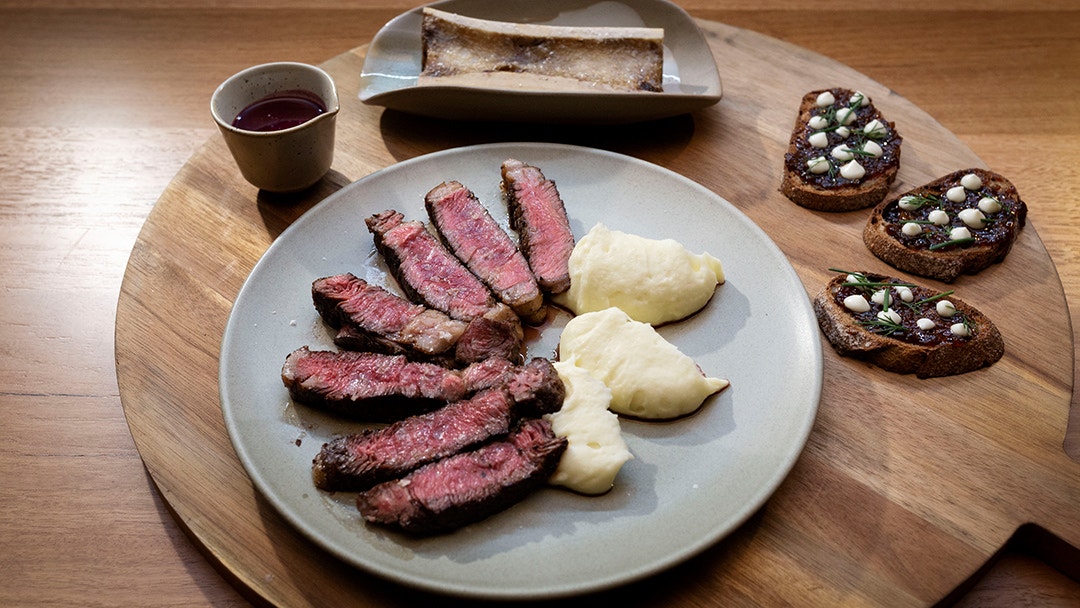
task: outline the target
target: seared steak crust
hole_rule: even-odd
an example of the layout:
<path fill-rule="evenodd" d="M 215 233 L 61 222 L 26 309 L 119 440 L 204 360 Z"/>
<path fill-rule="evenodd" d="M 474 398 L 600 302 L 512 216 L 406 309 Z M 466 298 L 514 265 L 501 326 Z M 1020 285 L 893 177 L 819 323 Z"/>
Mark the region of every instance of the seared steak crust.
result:
<path fill-rule="evenodd" d="M 368 522 L 395 527 L 412 534 L 425 535 L 444 533 L 486 518 L 513 505 L 544 484 L 554 471 L 567 445 L 566 439 L 555 436 L 547 422 L 540 418 L 523 421 L 505 440 L 487 443 L 472 451 L 463 452 L 425 465 L 400 479 L 384 482 L 357 495 L 357 506 L 361 514 Z"/>

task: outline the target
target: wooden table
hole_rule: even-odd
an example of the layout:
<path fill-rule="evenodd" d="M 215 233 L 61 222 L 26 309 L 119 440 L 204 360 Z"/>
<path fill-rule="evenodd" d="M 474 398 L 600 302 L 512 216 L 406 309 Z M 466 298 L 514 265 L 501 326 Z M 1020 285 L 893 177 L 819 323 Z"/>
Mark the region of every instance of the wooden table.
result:
<path fill-rule="evenodd" d="M 187 538 L 185 513 L 174 519 L 168 488 L 157 489 L 132 441 L 114 374 L 113 331 L 125 265 L 154 204 L 185 164 L 217 150 L 206 103 L 216 83 L 244 66 L 282 58 L 321 64 L 366 43 L 383 23 L 412 4 L 388 2 L 343 3 L 310 10 L 286 0 L 267 9 L 242 0 L 225 7 L 175 1 L 152 8 L 135 2 L 94 3 L 78 10 L 44 1 L 28 7 L 0 6 L 0 128 L 3 134 L 2 194 L 5 352 L 0 463 L 4 476 L 0 525 L 0 605 L 230 605 L 256 599 L 228 568 L 201 554 L 205 543 Z M 1080 191 L 1077 138 L 1080 133 L 1080 10 L 1067 0 L 1032 7 L 1013 2 L 945 7 L 915 1 L 853 7 L 839 13 L 785 0 L 751 4 L 699 1 L 682 3 L 696 18 L 758 32 L 806 48 L 851 66 L 932 116 L 989 166 L 1011 177 L 1032 207 L 1029 237 L 1050 254 L 1071 311 L 1080 302 L 1075 215 L 1070 193 Z M 759 520 L 701 559 L 633 589 L 642 601 L 661 601 L 676 589 L 716 579 L 710 564 L 725 560 L 746 570 L 745 587 L 725 587 L 738 603 L 770 603 L 779 597 L 829 603 L 835 579 L 858 580 L 858 572 L 830 575 L 835 556 L 811 547 L 774 547 L 770 562 L 793 562 L 822 579 L 764 581 L 755 574 L 770 563 L 738 558 L 763 526 Z M 947 599 L 971 605 L 1013 605 L 1025 599 L 1040 605 L 1074 605 L 1080 598 L 1077 550 L 1026 527 L 975 582 Z M 797 526 L 825 525 L 813 510 L 844 503 L 840 480 L 822 476 L 825 452 L 814 452 L 781 489 L 783 500 L 774 511 L 805 507 L 805 518 L 781 519 Z M 1010 433 L 1080 452 L 1075 421 L 1066 436 L 1065 407 L 1051 419 L 1035 419 Z M 395 142 L 397 155 L 408 157 L 457 142 L 460 135 L 439 129 L 436 140 L 405 139 Z M 225 303 L 248 261 L 220 261 L 220 291 L 211 294 Z M 840 546 L 863 555 L 877 542 L 872 530 L 860 530 Z M 211 347 L 191 352 L 160 351 L 164 361 L 192 358 L 211 364 L 217 353 Z M 297 211 L 279 207 L 264 219 L 270 232 L 282 227 Z M 681 593 L 684 605 L 709 605 L 710 593 Z M 843 600 L 858 605 L 880 595 L 868 588 Z M 217 318 L 199 343 L 214 345 Z M 341 173 L 326 191 L 362 174 Z M 373 598 L 394 592 L 371 580 Z M 1054 462 L 1054 450 L 1039 444 L 1037 454 Z M 1076 530 L 1078 521 L 1053 522 L 1061 530 Z M 811 447 L 829 445 L 821 435 L 811 437 Z M 835 36 L 834 23 L 845 23 L 845 36 Z M 874 570 L 892 568 L 885 554 Z M 364 144 L 385 153 L 382 142 Z M 933 601 L 914 595 L 904 602 Z M 899 571 L 918 566 L 896 562 Z M 182 289 L 161 296 L 182 297 Z"/>

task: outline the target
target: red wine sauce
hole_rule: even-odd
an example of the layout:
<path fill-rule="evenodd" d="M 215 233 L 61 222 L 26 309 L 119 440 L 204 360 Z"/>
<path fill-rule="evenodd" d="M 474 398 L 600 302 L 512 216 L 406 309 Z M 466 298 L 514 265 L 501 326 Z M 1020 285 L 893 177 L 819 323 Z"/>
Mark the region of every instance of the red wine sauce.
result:
<path fill-rule="evenodd" d="M 234 127 L 250 131 L 268 132 L 287 129 L 304 123 L 327 111 L 319 96 L 305 90 L 288 90 L 274 93 L 254 102 L 240 111 L 233 121 Z"/>

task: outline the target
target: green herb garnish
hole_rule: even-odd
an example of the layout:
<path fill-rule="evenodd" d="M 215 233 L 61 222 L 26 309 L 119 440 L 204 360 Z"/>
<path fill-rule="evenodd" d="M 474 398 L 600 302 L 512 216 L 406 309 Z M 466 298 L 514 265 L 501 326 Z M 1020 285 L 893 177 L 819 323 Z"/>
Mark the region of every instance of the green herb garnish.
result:
<path fill-rule="evenodd" d="M 954 239 L 947 241 L 930 245 L 929 248 L 931 251 L 954 245 L 961 245 L 973 243 L 977 240 L 973 237 L 967 237 L 969 238 Z"/>
<path fill-rule="evenodd" d="M 906 195 L 901 197 L 898 202 L 904 202 L 902 203 L 911 209 L 900 208 L 907 210 L 915 210 L 920 209 L 926 205 L 933 205 L 939 207 L 943 207 L 943 202 L 940 196 L 932 194 L 927 195 Z"/>

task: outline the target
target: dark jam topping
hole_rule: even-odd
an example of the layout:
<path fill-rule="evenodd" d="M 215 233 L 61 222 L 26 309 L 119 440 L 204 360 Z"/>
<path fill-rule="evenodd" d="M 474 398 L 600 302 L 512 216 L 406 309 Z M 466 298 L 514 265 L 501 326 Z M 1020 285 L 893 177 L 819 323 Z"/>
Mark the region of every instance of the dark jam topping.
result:
<path fill-rule="evenodd" d="M 862 104 L 863 94 L 840 88 L 829 89 L 836 101 L 827 107 L 812 106 L 808 115 L 793 135 L 795 151 L 785 154 L 785 165 L 788 170 L 800 176 L 806 183 L 825 188 L 856 185 L 880 175 L 896 162 L 902 139 L 876 109 L 872 103 Z M 848 179 L 841 176 L 839 168 L 851 161 L 837 159 L 831 156 L 832 150 L 842 144 L 854 153 L 854 160 L 864 168 L 865 174 L 857 179 Z M 823 156 L 828 165 L 828 170 L 822 173 L 811 173 L 809 161 Z M 855 117 L 848 125 L 841 125 L 836 115 L 843 107 L 854 111 Z M 882 148 L 883 152 L 878 158 L 862 151 L 867 141 L 873 141 Z M 823 148 L 814 147 L 809 140 L 812 135 L 824 132 L 829 143 Z M 828 124 L 819 130 L 809 126 L 810 119 L 816 116 L 822 116 Z M 863 129 L 875 118 L 884 126 L 868 134 Z M 849 133 L 846 138 L 838 130 L 840 126 L 846 126 Z"/>
<path fill-rule="evenodd" d="M 941 293 L 893 278 L 878 275 L 851 273 L 855 280 L 843 283 L 834 293 L 834 301 L 854 318 L 855 323 L 873 333 L 916 345 L 927 346 L 963 343 L 972 339 L 979 329 L 958 310 L 952 316 L 943 316 L 937 313 L 937 303 L 947 298 L 952 292 Z M 868 312 L 855 312 L 845 306 L 844 300 L 851 295 L 862 295 L 871 306 Z M 900 321 L 883 320 L 878 316 L 888 305 L 887 309 L 899 314 Z M 888 288 L 888 296 L 881 305 L 872 300 L 873 293 Z M 957 323 L 965 324 L 970 335 L 966 336 L 954 334 L 950 328 Z M 912 293 L 911 302 L 904 302 L 897 287 L 907 287 Z M 919 329 L 917 321 L 924 318 L 934 322 L 934 327 L 927 330 Z"/>
<path fill-rule="evenodd" d="M 922 250 L 949 251 L 982 246 L 992 246 L 1008 239 L 1024 224 L 1018 199 L 996 193 L 986 186 L 973 190 L 964 190 L 966 196 L 963 201 L 955 202 L 948 199 L 946 193 L 951 188 L 961 186 L 962 175 L 958 174 L 954 178 L 944 181 L 940 187 L 916 190 L 886 205 L 882 213 L 887 234 L 909 248 Z M 983 216 L 982 227 L 967 225 L 959 214 L 966 209 L 979 209 L 979 201 L 984 198 L 991 198 L 1002 206 L 999 212 L 981 212 Z M 944 211 L 948 216 L 948 223 L 943 225 L 934 224 L 929 218 L 935 210 Z M 920 234 L 909 236 L 903 232 L 903 225 L 910 222 L 917 222 L 923 230 Z M 953 239 L 952 228 L 967 227 L 971 238 Z M 904 209 L 900 203 L 908 196 L 913 197 L 907 205 L 916 209 Z"/>

